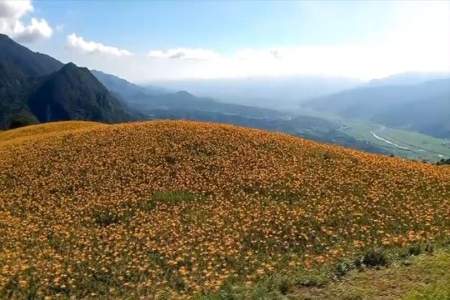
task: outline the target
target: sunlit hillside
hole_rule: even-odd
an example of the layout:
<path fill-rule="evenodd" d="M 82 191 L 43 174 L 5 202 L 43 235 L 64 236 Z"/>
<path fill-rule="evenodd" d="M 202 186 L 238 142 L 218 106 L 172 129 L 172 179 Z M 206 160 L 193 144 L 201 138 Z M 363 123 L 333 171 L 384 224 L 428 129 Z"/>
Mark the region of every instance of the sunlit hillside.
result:
<path fill-rule="evenodd" d="M 69 122 L 55 122 L 36 125 L 23 127 L 12 130 L 0 131 L 0 143 L 14 142 L 14 143 L 35 138 L 39 138 L 48 137 L 51 135 L 56 135 L 70 131 L 75 131 L 94 127 L 95 126 L 107 126 L 100 123 L 84 121 L 71 121 Z"/>
<path fill-rule="evenodd" d="M 450 169 L 318 143 L 287 135 L 225 125 L 179 121 L 154 121 L 150 122 L 111 125 L 71 122 L 34 126 L 0 133 L 0 298 L 56 296 L 64 297 L 147 298 L 170 298 L 214 293 L 233 283 L 251 287 L 271 274 L 289 275 L 304 270 L 314 270 L 347 259 L 362 257 L 362 264 L 371 265 L 373 258 L 362 255 L 381 247 L 388 250 L 444 242 L 450 235 Z"/>

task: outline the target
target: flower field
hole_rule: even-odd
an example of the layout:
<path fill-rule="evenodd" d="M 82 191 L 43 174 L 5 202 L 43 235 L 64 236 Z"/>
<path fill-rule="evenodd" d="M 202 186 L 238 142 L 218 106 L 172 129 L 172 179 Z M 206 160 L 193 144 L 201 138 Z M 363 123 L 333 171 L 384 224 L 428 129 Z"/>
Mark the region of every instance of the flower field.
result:
<path fill-rule="evenodd" d="M 47 123 L 31 126 L 22 127 L 17 129 L 4 131 L 0 131 L 0 143 L 16 143 L 26 139 L 41 138 L 59 134 L 63 132 L 70 131 L 82 130 L 90 128 L 96 126 L 104 126 L 103 124 L 94 122 L 82 121 L 73 121 L 69 122 L 59 122 Z"/>
<path fill-rule="evenodd" d="M 240 282 L 250 286 L 265 276 L 281 272 L 288 273 L 300 268 L 313 268 L 364 252 L 375 247 L 397 247 L 423 242 L 442 241 L 450 237 L 450 168 L 436 166 L 350 150 L 335 146 L 315 143 L 292 136 L 224 125 L 179 121 L 155 121 L 115 125 L 81 125 L 75 122 L 49 124 L 30 135 L 14 131 L 0 133 L 0 298 L 51 297 L 100 298 L 185 298 L 216 291 L 228 282 Z"/>

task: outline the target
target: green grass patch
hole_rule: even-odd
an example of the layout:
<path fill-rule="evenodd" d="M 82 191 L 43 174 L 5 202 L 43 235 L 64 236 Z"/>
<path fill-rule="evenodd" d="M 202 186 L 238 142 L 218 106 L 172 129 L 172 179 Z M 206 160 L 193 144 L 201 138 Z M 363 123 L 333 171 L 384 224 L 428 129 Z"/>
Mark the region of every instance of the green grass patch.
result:
<path fill-rule="evenodd" d="M 176 205 L 183 203 L 197 201 L 203 199 L 202 195 L 198 195 L 190 192 L 184 191 L 170 191 L 166 192 L 156 192 L 146 201 L 141 204 L 141 208 L 146 211 L 150 211 L 161 205 L 165 205 L 169 206 Z"/>

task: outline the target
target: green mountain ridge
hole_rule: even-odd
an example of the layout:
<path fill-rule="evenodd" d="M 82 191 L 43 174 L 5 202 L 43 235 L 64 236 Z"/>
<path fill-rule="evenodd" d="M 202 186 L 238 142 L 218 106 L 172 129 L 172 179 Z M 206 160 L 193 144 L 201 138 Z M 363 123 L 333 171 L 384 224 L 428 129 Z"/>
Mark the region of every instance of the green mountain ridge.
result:
<path fill-rule="evenodd" d="M 60 69 L 64 65 L 61 62 L 47 55 L 35 52 L 34 52 L 10 39 L 7 35 L 0 34 L 0 63 L 13 65 L 25 75 L 31 77 L 47 75 Z"/>
<path fill-rule="evenodd" d="M 80 68 L 72 63 L 64 64 L 49 56 L 31 51 L 4 35 L 0 35 L 0 85 L 0 129 L 12 128 L 35 123 L 64 120 L 85 120 L 107 122 L 118 122 L 137 118 L 96 79 L 87 68 Z"/>
<path fill-rule="evenodd" d="M 28 104 L 31 110 L 37 117 L 40 122 L 44 122 L 64 120 L 85 120 L 111 122 L 116 122 L 125 121 L 131 119 L 131 115 L 129 115 L 119 101 L 113 97 L 103 85 L 91 74 L 87 68 L 78 68 L 73 62 L 65 65 L 62 69 L 50 75 L 41 82 L 36 90 L 28 100 Z"/>

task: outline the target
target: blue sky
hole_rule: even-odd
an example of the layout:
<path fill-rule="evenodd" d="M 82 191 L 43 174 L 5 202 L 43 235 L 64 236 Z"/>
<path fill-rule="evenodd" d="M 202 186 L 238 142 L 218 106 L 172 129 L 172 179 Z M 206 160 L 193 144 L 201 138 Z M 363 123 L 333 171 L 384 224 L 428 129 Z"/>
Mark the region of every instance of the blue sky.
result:
<path fill-rule="evenodd" d="M 72 61 L 78 64 L 111 72 L 135 81 L 162 79 L 261 76 L 285 76 L 299 74 L 337 75 L 367 79 L 404 71 L 438 71 L 450 69 L 448 55 L 450 49 L 449 2 L 439 1 L 266 1 L 105 1 L 24 0 L 31 8 L 19 7 L 8 9 L 8 3 L 16 3 L 20 0 L 0 1 L 0 30 L 11 35 L 32 49 L 47 53 L 65 62 Z M 12 29 L 6 25 L 18 21 L 23 24 L 23 29 Z M 30 25 L 34 17 L 35 25 Z M 13 16 L 14 8 L 18 13 Z"/>
<path fill-rule="evenodd" d="M 387 29 L 391 4 L 387 1 L 377 4 L 373 2 L 341 1 L 337 2 L 255 1 L 162 1 L 41 1 L 34 2 L 37 13 L 56 24 L 64 24 L 65 30 L 72 31 L 95 40 L 101 39 L 105 44 L 111 44 L 123 47 L 130 47 L 138 51 L 145 51 L 152 47 L 163 48 L 183 47 L 210 48 L 220 51 L 226 51 L 246 47 L 262 47 L 289 46 L 303 44 L 333 44 L 345 42 L 355 42 L 366 39 Z"/>

